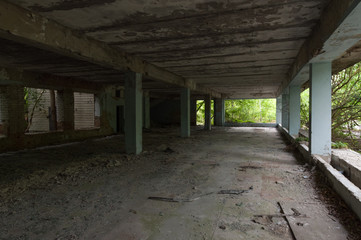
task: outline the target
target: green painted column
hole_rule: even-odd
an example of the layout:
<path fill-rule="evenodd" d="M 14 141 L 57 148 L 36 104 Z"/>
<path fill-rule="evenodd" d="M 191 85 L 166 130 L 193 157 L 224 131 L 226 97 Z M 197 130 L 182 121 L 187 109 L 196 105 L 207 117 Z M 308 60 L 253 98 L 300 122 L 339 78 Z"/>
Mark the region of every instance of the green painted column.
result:
<path fill-rule="evenodd" d="M 143 99 L 142 90 L 142 75 L 138 73 L 129 72 L 124 75 L 125 85 L 125 140 L 125 145 L 126 153 L 131 154 L 140 154 L 142 151 L 142 103 Z"/>
<path fill-rule="evenodd" d="M 3 113 L 2 116 L 2 123 L 3 133 L 10 138 L 18 138 L 25 133 L 26 126 L 26 122 L 24 116 L 24 103 L 25 105 L 24 96 L 24 87 L 20 85 L 10 85 L 3 87 L 1 91 L 0 91 L 3 95 L 1 105 Z"/>
<path fill-rule="evenodd" d="M 298 136 L 300 128 L 300 100 L 301 86 L 290 86 L 289 91 L 289 134 L 293 136 Z"/>
<path fill-rule="evenodd" d="M 225 120 L 225 106 L 224 99 L 219 98 L 214 100 L 214 125 L 217 126 L 224 126 Z"/>
<path fill-rule="evenodd" d="M 282 126 L 288 130 L 289 130 L 289 88 L 287 87 L 284 91 L 282 95 Z"/>
<path fill-rule="evenodd" d="M 309 149 L 311 154 L 316 154 L 326 156 L 331 156 L 331 87 L 331 82 L 332 66 L 330 62 L 325 63 L 314 63 L 310 64 L 310 115 L 310 133 L 309 131 L 310 148 Z"/>
<path fill-rule="evenodd" d="M 189 137 L 190 135 L 190 89 L 188 88 L 183 88 L 181 91 L 181 137 Z"/>
<path fill-rule="evenodd" d="M 206 95 L 205 98 L 205 122 L 204 129 L 207 130 L 211 130 L 211 97 L 210 95 Z"/>
<path fill-rule="evenodd" d="M 282 124 L 282 95 L 278 97 L 277 96 L 276 103 L 276 123 L 278 124 Z"/>

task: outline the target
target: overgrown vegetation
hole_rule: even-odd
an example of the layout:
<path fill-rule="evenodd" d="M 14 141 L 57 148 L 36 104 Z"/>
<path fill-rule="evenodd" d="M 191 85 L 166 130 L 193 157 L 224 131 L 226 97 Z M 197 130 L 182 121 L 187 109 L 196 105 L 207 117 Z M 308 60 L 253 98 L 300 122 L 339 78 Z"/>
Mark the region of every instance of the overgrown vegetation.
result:
<path fill-rule="evenodd" d="M 42 96 L 44 95 L 45 91 L 44 89 L 40 90 L 38 89 L 24 87 L 24 97 L 25 103 L 24 107 L 25 113 L 25 118 L 27 125 L 25 132 L 29 132 L 31 126 L 33 121 L 34 114 L 36 110 L 42 111 L 46 111 L 45 107 L 41 102 Z"/>
<path fill-rule="evenodd" d="M 229 100 L 225 101 L 225 112 L 226 122 L 236 122 L 240 123 L 245 122 L 253 122 L 268 123 L 276 121 L 276 99 L 247 99 L 245 100 Z"/>
<path fill-rule="evenodd" d="M 337 149 L 348 148 L 348 144 L 340 141 L 337 142 L 333 143 L 332 144 L 332 148 Z"/>
<path fill-rule="evenodd" d="M 276 99 L 249 99 L 245 100 L 225 100 L 225 121 L 234 123 L 255 122 L 268 123 L 276 121 Z M 197 101 L 197 124 L 204 124 L 204 116 L 205 110 L 204 101 Z M 213 100 L 212 103 L 211 108 L 212 124 L 214 116 Z"/>
<path fill-rule="evenodd" d="M 332 147 L 337 148 L 346 146 L 347 144 L 356 151 L 361 151 L 361 146 L 360 131 L 358 127 L 361 123 L 361 63 L 358 63 L 332 76 L 332 140 L 337 143 Z M 301 94 L 301 126 L 308 128 L 309 126 L 309 93 L 308 89 Z"/>

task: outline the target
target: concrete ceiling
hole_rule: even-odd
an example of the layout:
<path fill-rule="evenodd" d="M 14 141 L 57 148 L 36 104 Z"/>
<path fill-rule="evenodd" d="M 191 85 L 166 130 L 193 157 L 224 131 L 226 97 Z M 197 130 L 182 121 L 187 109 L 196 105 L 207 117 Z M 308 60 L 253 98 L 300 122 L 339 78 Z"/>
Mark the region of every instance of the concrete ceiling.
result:
<path fill-rule="evenodd" d="M 153 0 L 149 1 L 143 0 L 132 1 L 128 0 L 12 0 L 11 2 L 46 17 L 89 37 L 105 43 L 124 52 L 128 53 L 193 82 L 199 86 L 212 89 L 231 98 L 250 98 L 275 97 L 282 83 L 288 80 L 288 73 L 298 54 L 302 45 L 309 36 L 330 0 L 217 0 L 213 1 L 199 0 Z M 45 59 L 39 60 L 35 70 L 53 73 L 57 75 L 81 77 L 93 81 L 115 82 L 119 75 L 112 70 L 85 64 L 62 58 L 58 61 L 47 55 Z M 14 60 L 14 64 L 18 67 L 24 66 L 34 71 L 34 59 L 39 58 L 30 52 L 21 62 Z M 152 81 L 152 88 L 157 89 L 161 87 Z"/>

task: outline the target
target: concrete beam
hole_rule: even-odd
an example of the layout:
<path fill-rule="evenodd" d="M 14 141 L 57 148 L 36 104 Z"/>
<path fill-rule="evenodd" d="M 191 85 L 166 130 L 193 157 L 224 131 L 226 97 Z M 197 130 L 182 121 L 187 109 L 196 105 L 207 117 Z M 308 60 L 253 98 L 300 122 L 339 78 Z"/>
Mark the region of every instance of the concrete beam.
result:
<path fill-rule="evenodd" d="M 36 73 L 9 68 L 0 68 L 0 85 L 22 85 L 26 87 L 36 88 L 51 89 L 58 90 L 71 89 L 74 91 L 84 92 L 91 93 L 98 93 L 102 89 L 102 85 L 95 83 L 73 78 L 56 76 L 48 74 Z"/>
<path fill-rule="evenodd" d="M 125 143 L 126 153 L 131 154 L 140 154 L 142 151 L 142 87 L 141 89 L 142 81 L 142 75 L 138 73 L 129 72 L 125 74 Z"/>
<path fill-rule="evenodd" d="M 309 106 L 310 114 L 310 128 L 309 132 L 310 152 L 312 154 L 316 154 L 326 156 L 331 156 L 331 63 L 314 63 L 310 65 L 310 108 Z"/>
<path fill-rule="evenodd" d="M 187 88 L 183 88 L 181 91 L 181 137 L 189 137 L 190 135 L 190 90 Z"/>
<path fill-rule="evenodd" d="M 345 0 L 341 1 L 337 0 L 332 0 L 324 10 L 320 20 L 313 30 L 310 36 L 302 46 L 290 70 L 288 79 L 284 81 L 278 90 L 277 95 L 281 94 L 283 89 L 290 84 L 301 85 L 308 80 L 308 72 L 309 68 L 308 64 L 314 62 L 331 62 L 339 57 L 347 50 L 357 43 L 360 39 L 361 27 L 361 5 L 360 0 Z"/>
<path fill-rule="evenodd" d="M 173 73 L 149 63 L 139 58 L 121 51 L 102 42 L 98 41 L 76 32 L 54 21 L 48 19 L 34 12 L 22 8 L 5 1 L 0 1 L 0 38 L 2 38 L 32 46 L 45 50 L 76 59 L 89 62 L 124 72 L 131 71 L 139 73 L 148 78 L 183 87 L 191 88 L 189 90 L 197 90 L 207 94 L 217 94 L 213 91 L 206 88 L 197 88 L 196 84 L 191 80 L 186 79 Z"/>

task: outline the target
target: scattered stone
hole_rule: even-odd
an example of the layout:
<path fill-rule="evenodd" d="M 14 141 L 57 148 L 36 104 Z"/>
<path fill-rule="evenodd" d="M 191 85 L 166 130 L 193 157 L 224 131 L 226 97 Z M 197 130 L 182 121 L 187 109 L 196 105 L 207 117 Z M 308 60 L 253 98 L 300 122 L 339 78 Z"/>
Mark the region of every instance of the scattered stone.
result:
<path fill-rule="evenodd" d="M 132 209 L 130 209 L 129 212 L 134 214 L 138 214 L 136 213 L 138 212 Z"/>
<path fill-rule="evenodd" d="M 224 225 L 220 225 L 219 228 L 223 230 L 227 229 L 226 228 L 226 226 Z"/>

